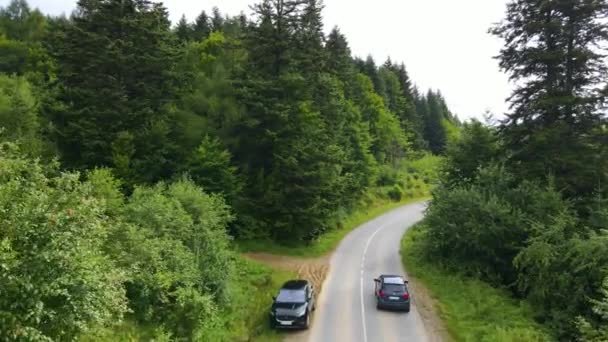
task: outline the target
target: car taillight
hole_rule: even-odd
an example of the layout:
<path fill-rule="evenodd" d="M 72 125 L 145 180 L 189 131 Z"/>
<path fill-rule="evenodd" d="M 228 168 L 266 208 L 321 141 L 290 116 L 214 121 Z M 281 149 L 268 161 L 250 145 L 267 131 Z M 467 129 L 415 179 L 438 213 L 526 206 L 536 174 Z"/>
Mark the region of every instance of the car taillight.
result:
<path fill-rule="evenodd" d="M 409 293 L 404 293 L 402 296 L 402 298 L 407 299 L 409 298 Z"/>
<path fill-rule="evenodd" d="M 385 295 L 383 291 L 381 290 L 379 293 L 380 297 L 384 297 L 384 295 Z"/>

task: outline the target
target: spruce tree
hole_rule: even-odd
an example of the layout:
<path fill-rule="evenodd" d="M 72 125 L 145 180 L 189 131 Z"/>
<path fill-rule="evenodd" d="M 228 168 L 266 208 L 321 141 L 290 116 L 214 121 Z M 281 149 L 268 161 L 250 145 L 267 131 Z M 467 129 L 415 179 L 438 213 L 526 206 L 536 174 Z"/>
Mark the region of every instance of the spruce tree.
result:
<path fill-rule="evenodd" d="M 211 27 L 210 20 L 206 12 L 203 10 L 197 17 L 194 24 L 193 31 L 193 39 L 196 41 L 201 41 L 207 38 L 211 31 Z"/>
<path fill-rule="evenodd" d="M 371 55 L 368 55 L 363 63 L 361 72 L 370 78 L 373 84 L 375 90 L 380 96 L 385 97 L 386 93 L 385 85 L 380 77 L 375 61 Z"/>
<path fill-rule="evenodd" d="M 510 165 L 525 177 L 542 178 L 549 174 L 553 174 L 559 187 L 566 190 L 569 195 L 591 193 L 596 184 L 605 179 L 594 157 L 593 146 L 598 143 L 590 140 L 591 132 L 605 122 L 604 107 L 608 93 L 605 81 L 608 77 L 604 56 L 608 39 L 608 24 L 605 19 L 608 15 L 608 0 L 582 1 L 548 1 L 516 0 L 507 4 L 506 19 L 490 31 L 504 40 L 505 44 L 498 57 L 501 67 L 518 85 L 510 98 L 511 109 L 502 125 L 502 135 L 510 152 Z"/>
<path fill-rule="evenodd" d="M 443 125 L 444 115 L 444 110 L 439 96 L 432 91 L 429 90 L 424 100 L 420 100 L 419 104 L 420 112 L 424 114 L 424 136 L 429 145 L 430 150 L 435 154 L 440 154 L 443 152 L 446 145 L 446 133 Z"/>
<path fill-rule="evenodd" d="M 182 15 L 182 16 L 176 27 L 175 31 L 177 36 L 179 40 L 183 42 L 187 41 L 191 39 L 193 35 L 193 29 L 191 25 L 187 22 L 185 15 Z"/>
<path fill-rule="evenodd" d="M 225 22 L 225 18 L 222 15 L 218 7 L 213 7 L 212 11 L 211 26 L 212 30 L 217 32 L 218 31 L 223 31 L 223 27 Z"/>
<path fill-rule="evenodd" d="M 55 50 L 61 87 L 59 99 L 64 105 L 53 112 L 53 122 L 57 128 L 56 138 L 61 151 L 63 160 L 68 167 L 85 168 L 114 165 L 113 141 L 127 133 L 133 136 L 134 150 L 128 152 L 134 159 L 132 165 L 147 175 L 144 179 L 149 181 L 171 172 L 169 144 L 161 144 L 170 132 L 164 113 L 164 108 L 174 97 L 176 84 L 172 70 L 175 59 L 174 42 L 166 9 L 147 0 L 113 0 L 109 1 L 81 0 L 78 4 L 72 23 L 65 26 L 64 43 Z M 152 142 L 152 146 L 146 144 Z"/>
<path fill-rule="evenodd" d="M 331 31 L 327 38 L 327 41 L 325 47 L 327 54 L 327 67 L 329 72 L 335 75 L 343 81 L 349 79 L 354 73 L 354 64 L 351 55 L 351 51 L 346 38 L 339 30 L 338 27 L 334 27 Z"/>
<path fill-rule="evenodd" d="M 318 0 L 306 0 L 302 10 L 296 32 L 296 38 L 297 46 L 295 58 L 298 65 L 298 71 L 307 76 L 316 75 L 320 72 L 325 71 L 326 59 L 327 61 L 326 52 L 323 47 L 324 41 L 323 24 L 321 14 L 323 7 L 322 1 Z"/>

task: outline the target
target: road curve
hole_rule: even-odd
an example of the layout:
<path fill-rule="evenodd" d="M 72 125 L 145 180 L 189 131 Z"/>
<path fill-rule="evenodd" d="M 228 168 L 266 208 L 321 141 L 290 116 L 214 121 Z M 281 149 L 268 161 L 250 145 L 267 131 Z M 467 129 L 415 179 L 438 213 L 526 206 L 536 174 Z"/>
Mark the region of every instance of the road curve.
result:
<path fill-rule="evenodd" d="M 408 228 L 423 218 L 425 203 L 414 203 L 393 210 L 362 225 L 346 236 L 332 255 L 329 273 L 323 284 L 322 290 L 317 301 L 317 308 L 313 316 L 311 327 L 306 331 L 287 334 L 286 340 L 290 342 L 340 342 L 365 342 L 430 341 L 416 306 L 416 293 L 411 289 L 412 305 L 410 313 L 399 312 L 377 311 L 373 291 L 374 284 L 373 279 L 382 273 L 401 274 L 407 277 L 402 265 L 399 251 L 401 237 Z"/>

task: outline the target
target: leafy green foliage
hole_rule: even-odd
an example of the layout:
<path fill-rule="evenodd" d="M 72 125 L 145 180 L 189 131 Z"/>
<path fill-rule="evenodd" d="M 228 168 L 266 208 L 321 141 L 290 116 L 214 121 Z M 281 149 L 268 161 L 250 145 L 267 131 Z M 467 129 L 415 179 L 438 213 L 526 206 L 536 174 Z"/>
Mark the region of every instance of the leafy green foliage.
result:
<path fill-rule="evenodd" d="M 531 305 L 523 301 L 511 298 L 510 293 L 503 289 L 497 289 L 473 277 L 468 277 L 459 272 L 441 266 L 426 256 L 426 244 L 430 242 L 426 225 L 418 225 L 413 227 L 407 232 L 402 241 L 401 248 L 402 260 L 410 276 L 422 284 L 436 301 L 439 314 L 445 323 L 450 337 L 456 341 L 508 341 L 512 342 L 527 341 L 553 341 L 552 337 L 545 327 L 538 324 L 534 319 L 534 311 Z"/>
<path fill-rule="evenodd" d="M 217 139 L 213 140 L 208 136 L 203 139 L 200 145 L 189 159 L 186 169 L 194 182 L 202 187 L 207 191 L 214 193 L 224 193 L 228 199 L 233 199 L 238 195 L 241 190 L 241 183 L 236 173 L 236 168 L 231 165 L 231 154 L 223 148 Z"/>
<path fill-rule="evenodd" d="M 78 174 L 63 173 L 52 177 L 48 174 L 57 174 L 56 164 L 47 168 L 30 159 L 25 159 L 16 154 L 14 145 L 3 143 L 0 147 L 0 205 L 2 209 L 0 219 L 2 230 L 0 234 L 0 279 L 0 335 L 3 340 L 38 340 L 73 339 L 80 333 L 95 325 L 109 325 L 120 319 L 127 310 L 124 289 L 122 285 L 125 275 L 102 250 L 104 242 L 111 231 L 112 225 L 104 214 L 104 204 L 95 198 L 91 183 L 79 183 Z"/>
<path fill-rule="evenodd" d="M 336 27 L 327 38 L 322 31 L 322 1 L 263 0 L 253 6 L 254 17 L 228 17 L 215 8 L 211 14 L 203 12 L 191 23 L 184 18 L 172 28 L 165 7 L 148 0 L 80 0 L 72 17 L 46 17 L 22 0 L 14 0 L 0 11 L 0 72 L 12 75 L 0 75 L 0 140 L 19 147 L 21 154 L 8 157 L 32 168 L 22 175 L 15 171 L 6 179 L 26 189 L 11 204 L 10 214 L 24 219 L 2 235 L 0 265 L 9 267 L 3 287 L 27 286 L 26 290 L 0 290 L 0 297 L 25 293 L 32 300 L 0 312 L 6 339 L 99 340 L 135 339 L 229 341 L 238 338 L 278 339 L 277 334 L 243 332 L 259 329 L 261 307 L 267 303 L 260 290 L 244 314 L 238 312 L 245 296 L 235 276 L 251 279 L 256 288 L 267 289 L 277 284 L 270 271 L 241 263 L 230 247 L 230 238 L 268 238 L 305 245 L 316 244 L 315 254 L 331 249 L 358 221 L 383 208 L 396 206 L 399 202 L 428 194 L 437 177 L 432 158 L 425 154 L 429 145 L 423 133 L 425 119 L 414 104 L 416 96 L 404 66 L 388 62 L 378 68 L 372 58 L 359 62 L 354 61 L 345 38 Z M 39 222 L 27 219 L 76 208 L 82 212 L 56 231 L 46 227 L 36 236 Z M 61 161 L 44 168 L 30 157 Z M 49 249 L 40 256 L 27 254 L 31 246 Z M 444 122 L 453 120 L 446 106 L 440 107 Z M 41 272 L 43 262 L 50 262 L 53 274 Z M 52 289 L 65 297 L 43 297 Z M 59 233 L 71 240 L 60 246 Z M 9 193 L 0 188 L 0 196 L 8 201 Z M 459 130 L 444 124 L 442 131 Z M 79 169 L 79 174 L 62 172 Z"/>
<path fill-rule="evenodd" d="M 40 155 L 42 147 L 42 142 L 40 136 L 40 120 L 38 114 L 38 110 L 37 101 L 32 92 L 31 85 L 23 78 L 0 75 L 0 126 L 3 130 L 0 134 L 0 139 L 4 141 L 12 141 L 18 143 L 23 151 L 31 155 Z"/>
<path fill-rule="evenodd" d="M 584 217 L 579 216 L 553 187 L 518 179 L 501 167 L 492 166 L 479 168 L 474 179 L 469 179 L 439 187 L 434 193 L 434 199 L 426 219 L 426 237 L 425 252 L 435 261 L 465 274 L 483 279 L 497 286 L 509 286 L 516 295 L 526 298 L 545 322 L 560 338 L 573 339 L 577 334 L 572 317 L 582 316 L 581 320 L 593 320 L 587 298 L 595 298 L 606 275 L 605 266 L 608 262 L 608 253 L 605 232 L 594 229 Z M 593 209 L 597 222 L 605 226 L 600 209 Z M 469 148 L 477 147 L 477 141 L 471 141 Z M 455 164 L 447 168 L 454 170 Z"/>
<path fill-rule="evenodd" d="M 461 138 L 449 145 L 447 153 L 448 162 L 446 163 L 444 183 L 450 185 L 458 185 L 473 181 L 476 177 L 480 168 L 486 167 L 493 162 L 498 161 L 500 149 L 497 133 L 493 128 L 484 126 L 480 121 L 472 121 L 469 123 L 464 123 L 462 131 Z"/>
<path fill-rule="evenodd" d="M 364 120 L 369 123 L 370 134 L 374 137 L 372 143 L 371 150 L 379 163 L 394 163 L 405 155 L 409 144 L 405 133 L 401 130 L 398 119 L 385 107 L 382 97 L 375 93 L 372 82 L 365 75 L 359 74 L 356 80 L 353 99 L 355 103 L 360 108 Z"/>

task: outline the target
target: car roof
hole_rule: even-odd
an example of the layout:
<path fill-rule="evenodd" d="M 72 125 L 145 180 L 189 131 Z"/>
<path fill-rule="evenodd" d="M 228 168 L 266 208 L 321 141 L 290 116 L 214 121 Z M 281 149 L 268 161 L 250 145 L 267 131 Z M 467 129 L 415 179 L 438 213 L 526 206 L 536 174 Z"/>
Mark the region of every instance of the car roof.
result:
<path fill-rule="evenodd" d="M 281 289 L 296 290 L 303 289 L 308 283 L 308 281 L 306 280 L 290 280 L 286 282 L 285 282 L 281 288 Z"/>

